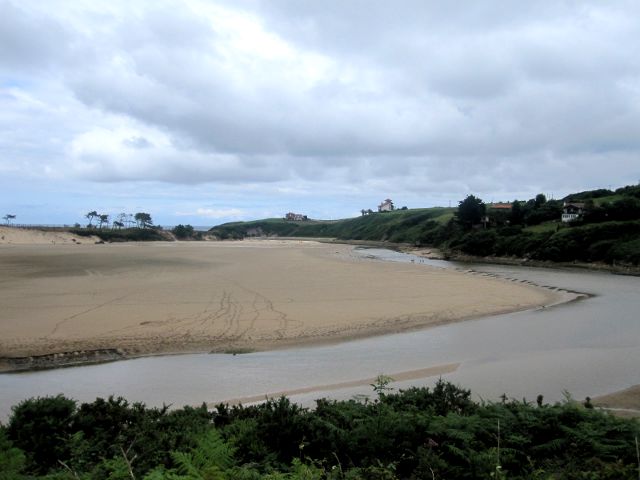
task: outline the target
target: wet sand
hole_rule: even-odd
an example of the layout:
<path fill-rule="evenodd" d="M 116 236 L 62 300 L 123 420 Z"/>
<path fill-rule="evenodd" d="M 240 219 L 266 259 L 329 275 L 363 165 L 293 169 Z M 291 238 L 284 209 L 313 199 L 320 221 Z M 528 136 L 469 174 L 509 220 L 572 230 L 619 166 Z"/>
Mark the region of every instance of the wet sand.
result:
<path fill-rule="evenodd" d="M 557 302 L 560 295 L 550 290 L 421 265 L 364 260 L 353 253 L 353 246 L 289 240 L 248 240 L 237 242 L 158 242 L 96 245 L 62 244 L 0 244 L 0 359 L 0 368 L 12 369 L 11 358 L 68 354 L 81 351 L 110 350 L 122 357 L 162 353 L 262 350 L 309 343 L 328 342 L 426 327 L 497 313 L 521 310 Z M 78 364 L 87 360 L 80 354 Z"/>
<path fill-rule="evenodd" d="M 295 395 L 311 393 L 319 393 L 369 385 L 373 386 L 380 380 L 380 376 L 344 382 L 292 389 L 269 393 L 232 399 L 208 405 L 211 409 L 220 403 L 225 403 L 230 405 L 247 404 L 255 403 L 271 399 L 276 399 L 283 396 L 288 397 Z M 459 363 L 441 365 L 414 370 L 394 373 L 387 375 L 380 375 L 387 379 L 392 386 L 396 382 L 400 382 L 419 379 L 423 379 L 436 376 L 441 376 L 454 371 L 459 367 Z"/>

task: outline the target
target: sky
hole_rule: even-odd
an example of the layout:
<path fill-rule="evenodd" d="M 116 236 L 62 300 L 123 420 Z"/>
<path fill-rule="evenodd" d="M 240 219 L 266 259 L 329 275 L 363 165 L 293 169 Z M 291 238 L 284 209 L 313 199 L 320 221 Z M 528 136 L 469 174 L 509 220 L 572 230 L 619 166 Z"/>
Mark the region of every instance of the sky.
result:
<path fill-rule="evenodd" d="M 289 210 L 320 219 L 350 218 L 390 197 L 398 207 L 454 206 L 470 193 L 488 202 L 530 198 L 541 192 L 554 199 L 581 190 L 618 187 L 640 182 L 640 1 L 533 1 L 323 0 L 125 0 L 0 0 L 0 213 L 16 214 L 16 223 L 84 224 L 89 210 L 107 214 L 149 212 L 158 225 L 191 224 L 201 226 L 284 215 Z"/>

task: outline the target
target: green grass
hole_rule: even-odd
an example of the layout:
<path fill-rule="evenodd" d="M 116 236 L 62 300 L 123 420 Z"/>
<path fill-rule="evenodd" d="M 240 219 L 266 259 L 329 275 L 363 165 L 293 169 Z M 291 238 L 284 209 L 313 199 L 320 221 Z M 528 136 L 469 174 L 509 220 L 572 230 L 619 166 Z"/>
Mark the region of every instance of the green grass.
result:
<path fill-rule="evenodd" d="M 454 215 L 455 209 L 448 209 L 447 207 L 446 211 L 434 219 L 436 221 L 442 225 L 446 224 L 449 221 L 454 218 Z"/>
<path fill-rule="evenodd" d="M 612 203 L 621 199 L 625 198 L 625 196 L 620 194 L 614 194 L 616 195 L 612 195 L 593 199 L 593 201 L 596 206 L 600 206 L 604 203 Z"/>
<path fill-rule="evenodd" d="M 237 222 L 224 224 L 213 228 L 209 231 L 223 239 L 230 238 L 243 238 L 254 229 L 259 229 L 263 235 L 271 235 L 297 237 L 336 238 L 343 240 L 358 240 L 387 241 L 401 243 L 414 243 L 418 241 L 429 231 L 439 227 L 453 218 L 455 208 L 436 207 L 430 208 L 413 209 L 373 214 L 340 220 L 326 221 L 311 220 L 300 222 L 293 222 L 282 219 L 269 219 L 246 222 Z"/>
<path fill-rule="evenodd" d="M 561 226 L 561 221 L 551 221 L 545 222 L 540 224 L 527 227 L 522 230 L 528 232 L 537 233 L 552 232 L 556 231 L 559 225 Z"/>

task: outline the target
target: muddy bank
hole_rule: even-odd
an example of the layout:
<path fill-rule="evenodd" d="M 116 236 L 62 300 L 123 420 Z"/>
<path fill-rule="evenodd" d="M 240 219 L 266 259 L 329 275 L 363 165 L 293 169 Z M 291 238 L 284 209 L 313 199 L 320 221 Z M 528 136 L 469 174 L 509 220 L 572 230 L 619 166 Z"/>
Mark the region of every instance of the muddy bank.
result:
<path fill-rule="evenodd" d="M 98 350 L 79 350 L 67 352 L 19 357 L 0 357 L 0 372 L 25 371 L 65 367 L 79 365 L 100 363 L 118 360 L 128 357 L 125 351 L 117 349 L 100 349 Z"/>

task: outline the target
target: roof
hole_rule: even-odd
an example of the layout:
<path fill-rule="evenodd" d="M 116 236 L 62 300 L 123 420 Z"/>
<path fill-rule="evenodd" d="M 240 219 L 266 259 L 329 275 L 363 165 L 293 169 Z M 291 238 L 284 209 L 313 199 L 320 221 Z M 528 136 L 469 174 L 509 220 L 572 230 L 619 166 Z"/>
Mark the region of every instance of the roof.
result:
<path fill-rule="evenodd" d="M 488 205 L 488 206 L 490 209 L 494 209 L 511 210 L 512 208 L 512 204 L 508 203 L 493 203 Z"/>

